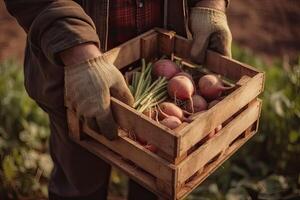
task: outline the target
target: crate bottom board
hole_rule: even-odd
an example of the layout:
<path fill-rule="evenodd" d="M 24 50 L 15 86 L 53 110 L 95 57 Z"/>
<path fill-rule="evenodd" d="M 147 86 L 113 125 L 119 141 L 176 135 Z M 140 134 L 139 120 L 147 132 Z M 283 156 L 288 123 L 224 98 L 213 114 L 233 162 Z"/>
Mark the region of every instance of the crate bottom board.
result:
<path fill-rule="evenodd" d="M 108 148 L 89 137 L 79 141 L 75 140 L 76 144 L 77 143 L 97 156 L 122 171 L 132 179 L 139 183 L 149 190 L 156 194 L 162 199 L 182 199 L 188 195 L 198 186 L 222 164 L 235 152 L 255 134 L 257 130 L 246 130 L 241 138 L 236 141 L 227 149 L 212 160 L 212 162 L 207 165 L 188 180 L 177 192 L 177 198 L 171 198 L 162 193 L 158 187 L 156 178 L 133 164 L 129 161 L 124 159 L 119 155 L 112 151 Z"/>

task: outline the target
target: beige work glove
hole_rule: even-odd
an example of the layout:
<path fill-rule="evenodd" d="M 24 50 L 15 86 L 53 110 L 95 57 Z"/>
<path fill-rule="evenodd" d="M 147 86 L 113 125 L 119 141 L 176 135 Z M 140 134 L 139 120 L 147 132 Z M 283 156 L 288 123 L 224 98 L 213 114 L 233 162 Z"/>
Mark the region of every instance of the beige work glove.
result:
<path fill-rule="evenodd" d="M 205 58 L 205 53 L 207 49 L 210 49 L 226 56 L 231 57 L 231 48 L 232 36 L 228 25 L 226 16 L 224 12 L 208 8 L 199 7 L 195 7 L 191 9 L 190 20 L 190 25 L 191 31 L 193 35 L 193 42 L 191 52 L 191 56 L 194 61 L 198 63 L 203 63 Z"/>
<path fill-rule="evenodd" d="M 117 131 L 117 125 L 113 117 L 110 106 L 110 95 L 131 106 L 133 105 L 134 99 L 130 92 L 120 71 L 113 65 L 107 61 L 101 56 L 96 58 L 88 60 L 81 64 L 73 66 L 65 66 L 65 95 L 67 106 L 70 106 L 77 111 L 78 117 L 82 117 L 89 122 L 95 121 L 101 133 L 107 138 L 111 140 L 115 139 L 118 136 Z"/>

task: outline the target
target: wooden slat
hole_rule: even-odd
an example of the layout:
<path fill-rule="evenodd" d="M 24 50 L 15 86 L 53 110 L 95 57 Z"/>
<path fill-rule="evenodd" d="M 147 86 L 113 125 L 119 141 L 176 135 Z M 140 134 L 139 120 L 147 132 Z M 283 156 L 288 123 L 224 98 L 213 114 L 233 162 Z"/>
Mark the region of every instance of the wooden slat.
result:
<path fill-rule="evenodd" d="M 251 138 L 255 135 L 256 131 L 253 131 L 248 135 L 244 138 L 234 144 L 229 148 L 213 163 L 206 168 L 198 175 L 191 181 L 187 183 L 184 187 L 180 188 L 179 192 L 177 194 L 177 199 L 180 200 L 185 198 L 186 197 L 195 189 L 208 177 L 217 169 L 228 159 L 241 147 Z"/>
<path fill-rule="evenodd" d="M 156 30 L 157 30 L 159 34 L 158 35 L 158 50 L 160 55 L 169 55 L 169 56 L 174 52 L 175 36 L 176 35 L 175 32 L 171 31 L 169 31 L 157 28 Z"/>
<path fill-rule="evenodd" d="M 108 140 L 102 135 L 89 128 L 85 123 L 83 126 L 83 131 L 88 135 L 94 139 L 107 147 L 124 158 L 130 160 L 138 166 L 151 174 L 156 177 L 169 183 L 173 180 L 174 169 L 173 165 L 168 163 L 153 153 L 143 147 L 134 141 L 130 139 L 125 136 L 121 136 L 116 140 L 112 141 Z M 123 132 L 121 129 L 119 132 Z M 125 135 L 120 133 L 119 135 Z"/>
<path fill-rule="evenodd" d="M 215 73 L 219 74 L 228 78 L 235 81 L 239 80 L 242 76 L 246 75 L 250 77 L 254 77 L 256 74 L 261 73 L 259 70 L 248 65 L 239 62 L 233 59 L 231 59 L 213 51 L 209 50 L 206 53 L 206 59 L 204 64 L 206 68 Z M 192 41 L 188 40 L 187 39 L 180 36 L 176 36 L 175 39 L 175 46 L 174 51 L 175 55 L 181 57 L 185 59 L 189 59 L 190 57 L 190 51 L 192 43 Z"/>
<path fill-rule="evenodd" d="M 176 158 L 177 142 L 178 142 L 177 138 L 177 134 L 173 131 L 161 125 L 140 113 L 118 100 L 114 98 L 111 99 L 111 104 L 115 119 L 118 123 L 121 128 L 134 134 L 145 140 L 149 143 L 154 145 L 158 147 L 160 151 L 167 155 L 165 159 Z"/>
<path fill-rule="evenodd" d="M 220 131 L 217 136 L 216 136 L 211 139 L 197 150 L 190 155 L 183 162 L 178 165 L 178 182 L 181 183 L 185 181 L 200 169 L 213 158 L 223 150 L 229 147 L 230 143 L 235 139 L 243 132 L 252 124 L 258 119 L 261 105 L 261 101 L 255 101 L 249 105 L 249 107 L 234 119 L 222 129 Z"/>
<path fill-rule="evenodd" d="M 82 139 L 80 123 L 78 118 L 75 112 L 72 110 L 68 108 L 67 111 L 67 119 L 69 132 L 69 136 L 73 139 L 76 140 L 80 140 Z"/>
<path fill-rule="evenodd" d="M 245 83 L 245 84 L 234 91 L 220 102 L 206 112 L 198 116 L 194 121 L 184 128 L 178 133 L 182 136 L 180 140 L 179 156 L 183 154 L 190 148 L 206 136 L 209 132 L 222 123 L 245 106 L 254 99 L 261 93 L 263 87 L 264 79 L 264 73 L 259 73 L 254 77 Z"/>
<path fill-rule="evenodd" d="M 153 30 L 151 30 L 147 32 L 122 44 L 119 46 L 105 53 L 104 52 L 104 57 L 109 61 L 114 64 L 117 68 L 121 69 L 126 66 L 140 59 L 141 57 L 141 50 L 140 52 L 141 44 L 141 39 L 148 36 L 152 34 L 158 34 Z"/>
<path fill-rule="evenodd" d="M 158 33 L 154 33 L 156 34 L 151 34 L 142 38 L 141 39 L 141 58 L 143 58 L 145 59 L 147 63 L 151 61 L 156 58 L 157 58 L 158 54 Z"/>
<path fill-rule="evenodd" d="M 257 74 L 262 72 L 259 70 L 250 66 L 224 56 L 218 53 L 208 50 L 206 54 L 206 56 L 205 67 L 214 72 L 222 75 L 232 80 L 238 81 L 237 80 L 241 79 L 241 77 L 246 75 L 250 77 L 254 77 Z"/>
<path fill-rule="evenodd" d="M 103 145 L 91 139 L 84 139 L 86 140 L 78 141 L 74 141 L 76 142 L 83 147 L 94 154 L 113 166 L 117 168 L 123 172 L 127 175 L 132 179 L 142 185 L 146 188 L 152 192 L 164 197 L 169 198 L 167 197 L 169 196 L 164 193 L 160 193 L 157 189 L 156 184 L 156 179 L 136 167 L 133 166 L 127 162 L 120 156 L 117 154 L 113 152 Z"/>
<path fill-rule="evenodd" d="M 188 40 L 185 38 L 180 36 L 176 36 L 175 38 L 175 42 L 174 53 L 175 55 L 185 59 L 189 59 L 190 57 L 190 53 L 191 49 L 192 41 Z"/>

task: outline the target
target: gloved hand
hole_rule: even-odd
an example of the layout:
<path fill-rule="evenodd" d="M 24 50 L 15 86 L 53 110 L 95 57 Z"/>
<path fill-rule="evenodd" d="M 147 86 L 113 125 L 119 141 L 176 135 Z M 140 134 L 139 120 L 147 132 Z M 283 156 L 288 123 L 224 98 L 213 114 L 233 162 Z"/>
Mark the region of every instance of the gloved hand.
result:
<path fill-rule="evenodd" d="M 101 133 L 107 138 L 111 140 L 115 139 L 117 136 L 117 125 L 114 120 L 110 106 L 110 95 L 131 106 L 133 105 L 134 99 L 130 92 L 122 75 L 119 70 L 102 56 L 85 61 L 86 62 L 82 63 L 77 65 L 65 67 L 65 94 L 66 102 L 69 102 L 69 106 L 74 108 L 79 116 L 82 116 L 89 121 L 95 119 Z"/>
<path fill-rule="evenodd" d="M 218 52 L 226 56 L 231 57 L 231 48 L 232 36 L 229 28 L 227 23 L 227 19 L 225 13 L 221 11 L 213 9 L 201 7 L 195 7 L 191 9 L 190 20 L 190 25 L 191 31 L 193 35 L 193 42 L 191 52 L 191 56 L 194 61 L 198 63 L 203 63 L 205 58 L 205 53 L 206 49 L 210 49 L 214 51 Z"/>

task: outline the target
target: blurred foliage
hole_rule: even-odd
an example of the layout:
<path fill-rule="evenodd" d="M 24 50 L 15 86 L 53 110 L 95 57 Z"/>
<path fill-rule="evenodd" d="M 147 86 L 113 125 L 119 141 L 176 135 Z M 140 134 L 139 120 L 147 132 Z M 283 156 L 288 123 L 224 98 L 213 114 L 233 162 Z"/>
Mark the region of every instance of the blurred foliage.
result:
<path fill-rule="evenodd" d="M 203 200 L 207 199 L 218 200 L 247 200 L 253 199 L 272 200 L 281 199 L 292 200 L 300 199 L 300 164 L 298 160 L 300 156 L 300 62 L 291 64 L 283 59 L 276 60 L 268 65 L 262 60 L 251 52 L 234 46 L 233 51 L 233 58 L 258 68 L 266 72 L 266 83 L 263 97 L 263 107 L 259 133 L 252 139 L 231 158 L 227 161 L 186 199 L 191 200 Z M 47 117 L 27 95 L 24 90 L 22 70 L 19 65 L 12 61 L 7 61 L 0 64 L 0 199 L 26 199 L 41 199 L 47 196 L 47 184 L 52 166 L 51 160 L 48 154 L 48 138 L 49 134 Z M 117 196 L 126 196 L 127 178 L 120 171 L 113 170 L 111 179 L 110 192 Z"/>
<path fill-rule="evenodd" d="M 48 147 L 47 142 L 49 134 L 48 125 L 48 120 L 45 114 L 27 95 L 24 90 L 22 68 L 13 61 L 6 61 L 0 64 L 0 170 L 0 199 L 22 199 L 22 197 L 29 197 L 35 194 L 34 199 L 47 196 L 47 181 L 52 168 L 52 163 L 47 151 Z"/>

